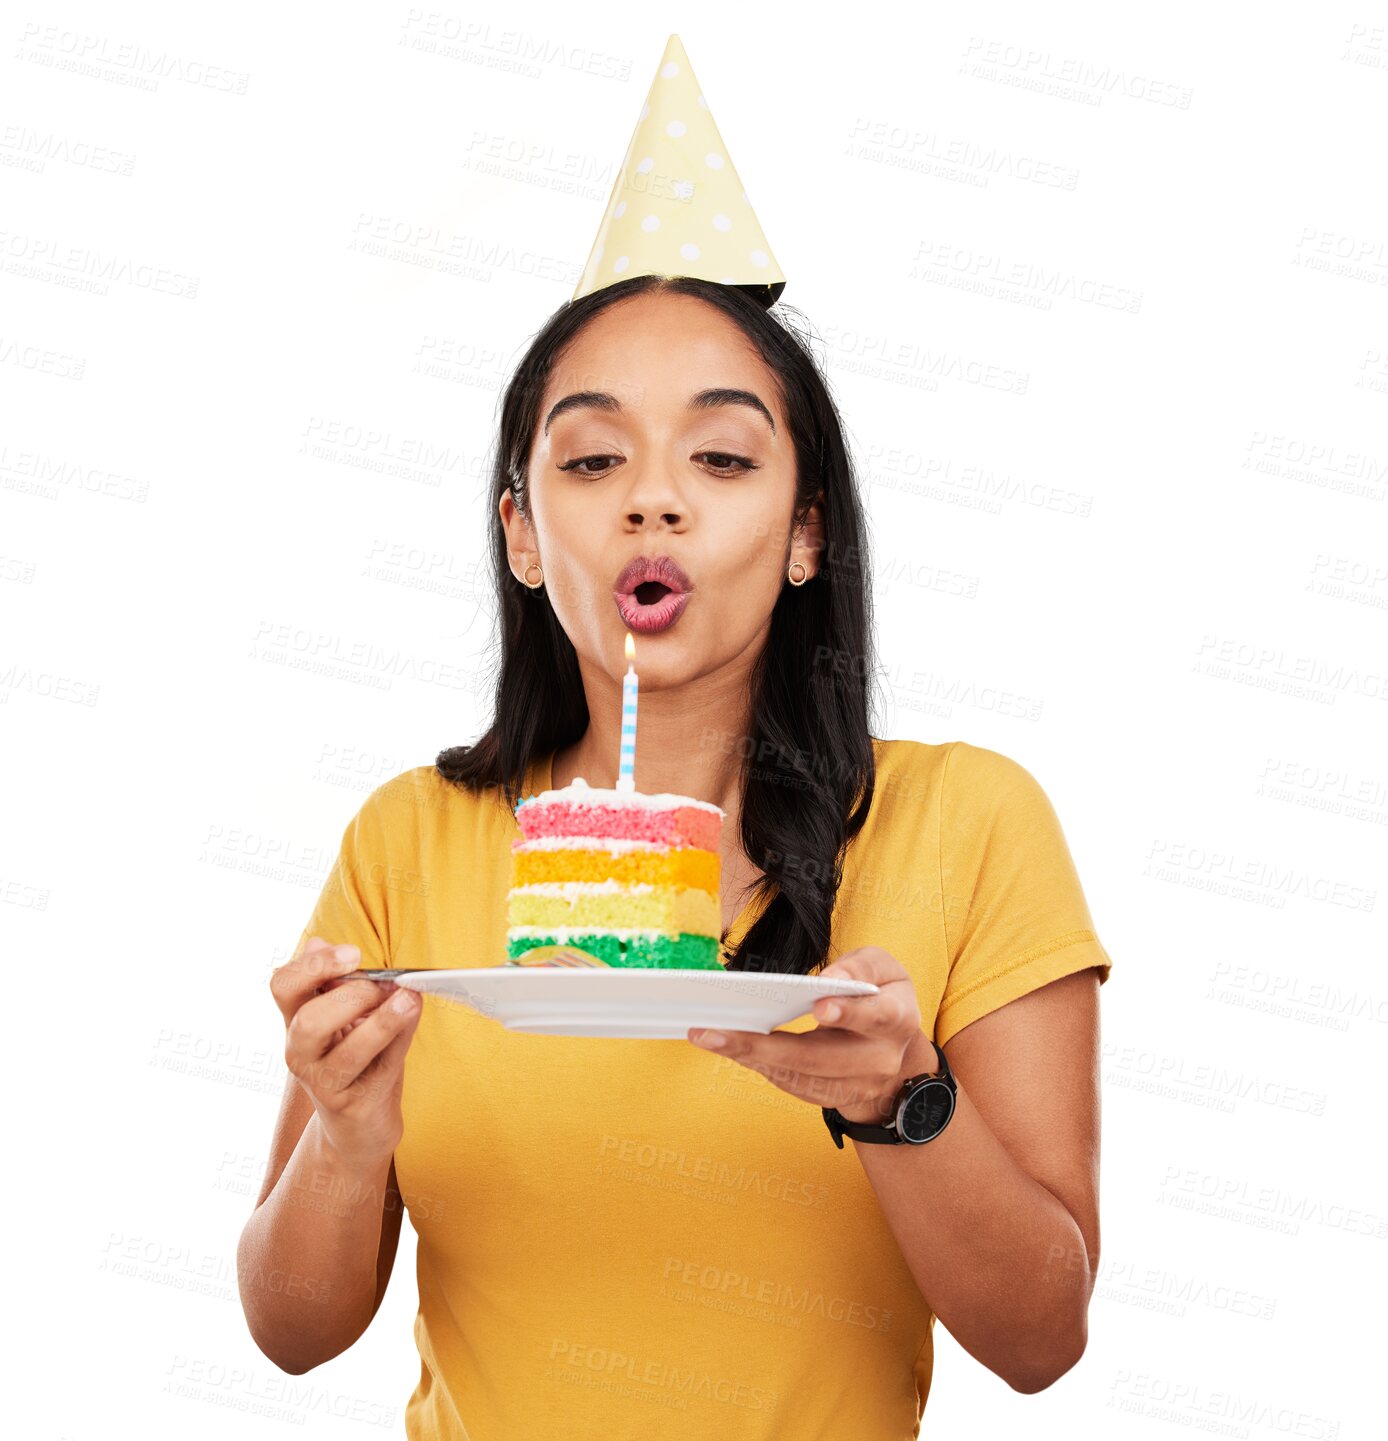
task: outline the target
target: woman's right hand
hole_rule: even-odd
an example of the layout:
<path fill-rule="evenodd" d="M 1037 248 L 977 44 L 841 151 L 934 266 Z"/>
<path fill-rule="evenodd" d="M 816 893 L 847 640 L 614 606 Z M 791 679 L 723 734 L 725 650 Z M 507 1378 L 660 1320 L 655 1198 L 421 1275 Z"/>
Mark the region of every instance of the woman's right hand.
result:
<path fill-rule="evenodd" d="M 346 979 L 346 974 L 360 966 L 360 950 L 352 945 L 336 946 L 312 936 L 298 955 L 272 973 L 270 987 L 286 1025 L 285 1063 L 313 1101 L 324 1140 L 347 1161 L 363 1166 L 389 1161 L 403 1133 L 402 1095 L 405 1055 L 422 1013 L 423 996 L 391 982 Z"/>

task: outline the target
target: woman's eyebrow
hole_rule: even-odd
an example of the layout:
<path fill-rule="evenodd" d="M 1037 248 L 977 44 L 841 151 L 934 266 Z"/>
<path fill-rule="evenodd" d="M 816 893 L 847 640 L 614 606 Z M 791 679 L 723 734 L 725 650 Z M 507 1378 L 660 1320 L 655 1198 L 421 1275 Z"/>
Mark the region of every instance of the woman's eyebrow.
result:
<path fill-rule="evenodd" d="M 733 388 L 709 388 L 696 393 L 687 404 L 689 409 L 711 409 L 728 405 L 742 405 L 755 410 L 764 417 L 774 435 L 776 431 L 774 419 L 769 409 L 761 399 L 752 392 Z M 621 413 L 623 407 L 615 395 L 601 391 L 579 391 L 562 398 L 549 410 L 542 430 L 547 434 L 552 422 L 567 411 L 583 408 L 589 408 Z"/>

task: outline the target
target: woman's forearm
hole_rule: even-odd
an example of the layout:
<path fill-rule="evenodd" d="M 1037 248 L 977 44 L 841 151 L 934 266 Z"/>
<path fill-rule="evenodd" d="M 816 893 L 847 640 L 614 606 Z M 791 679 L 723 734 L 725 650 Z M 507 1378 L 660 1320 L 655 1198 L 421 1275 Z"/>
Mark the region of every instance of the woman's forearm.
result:
<path fill-rule="evenodd" d="M 1077 1361 L 1085 1348 L 1092 1268 L 1080 1226 L 1059 1199 L 1018 1166 L 959 1085 L 954 1113 L 943 1133 L 926 1144 L 889 1146 L 851 1141 L 924 1300 L 962 1347 L 1019 1391 L 1032 1392 L 1048 1386 Z M 933 1045 L 922 1037 L 908 1050 L 906 1075 L 937 1068 Z"/>
<path fill-rule="evenodd" d="M 391 1157 L 366 1167 L 349 1164 L 325 1142 L 315 1114 L 308 1122 L 282 1175 L 242 1230 L 237 1255 L 240 1295 L 251 1334 L 262 1351 L 283 1370 L 298 1375 L 342 1353 L 364 1333 L 376 1307 L 377 1267 Z"/>

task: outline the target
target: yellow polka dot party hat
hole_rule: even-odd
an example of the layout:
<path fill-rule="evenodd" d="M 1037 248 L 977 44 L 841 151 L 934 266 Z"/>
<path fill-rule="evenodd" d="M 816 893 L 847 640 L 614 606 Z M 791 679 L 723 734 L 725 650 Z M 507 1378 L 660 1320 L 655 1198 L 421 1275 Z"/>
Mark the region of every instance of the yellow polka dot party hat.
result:
<path fill-rule="evenodd" d="M 678 36 L 670 36 L 610 196 L 588 260 L 573 299 L 644 273 L 694 277 L 745 288 L 768 307 L 778 299 L 786 284 L 754 213 Z"/>

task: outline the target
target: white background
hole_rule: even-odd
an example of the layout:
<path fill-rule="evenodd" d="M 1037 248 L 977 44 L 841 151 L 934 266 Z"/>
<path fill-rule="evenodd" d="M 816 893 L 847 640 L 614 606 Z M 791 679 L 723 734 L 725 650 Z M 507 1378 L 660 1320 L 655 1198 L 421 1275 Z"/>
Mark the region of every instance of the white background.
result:
<path fill-rule="evenodd" d="M 885 700 L 873 733 L 994 747 L 1030 768 L 1057 806 L 1114 970 L 1103 992 L 1103 1252 L 1085 1359 L 1046 1393 L 1015 1395 L 940 1329 L 924 1435 L 1151 1436 L 1173 1428 L 1258 1438 L 1381 1435 L 1381 1297 L 1388 1240 L 1381 1134 L 1388 707 L 1388 224 L 1381 143 L 1388 130 L 1388 39 L 1382 6 L 853 7 L 854 21 L 746 6 L 182 6 L 70 4 L 12 9 L 0 33 L 0 703 L 6 795 L 0 874 L 17 1061 L 10 1078 L 13 1317 L 29 1355 L 11 1397 L 27 1437 L 101 1438 L 120 1415 L 154 1436 L 396 1435 L 415 1378 L 413 1236 L 407 1225 L 383 1312 L 348 1354 L 293 1383 L 272 1417 L 238 1411 L 285 1380 L 250 1341 L 236 1294 L 235 1244 L 260 1180 L 283 1079 L 283 1027 L 266 985 L 301 930 L 349 817 L 371 787 L 483 729 L 492 616 L 485 589 L 486 465 L 502 381 L 536 329 L 571 294 L 669 32 L 678 31 L 798 308 L 815 327 L 860 462 L 873 535 Z"/>

